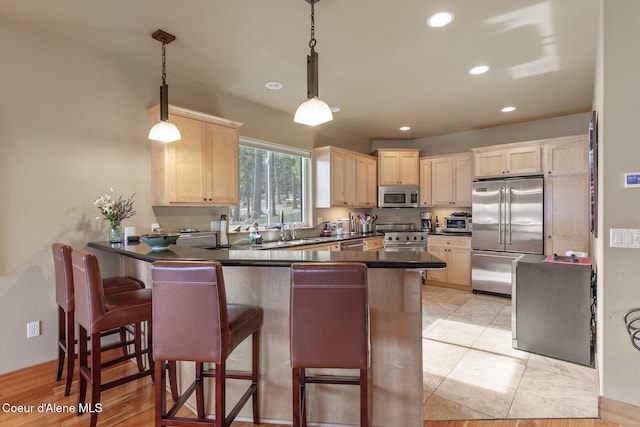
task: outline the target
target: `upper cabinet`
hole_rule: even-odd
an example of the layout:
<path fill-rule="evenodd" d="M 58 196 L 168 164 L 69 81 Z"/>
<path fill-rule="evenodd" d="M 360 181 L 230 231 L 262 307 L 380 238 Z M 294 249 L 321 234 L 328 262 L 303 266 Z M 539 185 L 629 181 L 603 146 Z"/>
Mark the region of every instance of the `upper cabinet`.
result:
<path fill-rule="evenodd" d="M 441 156 L 421 159 L 423 162 L 430 159 L 431 163 L 431 202 L 432 206 L 471 206 L 472 180 L 471 163 L 472 157 L 471 153 L 464 153 L 455 155 Z"/>
<path fill-rule="evenodd" d="M 327 146 L 314 149 L 315 169 L 315 206 L 319 208 L 340 207 L 367 207 L 372 208 L 376 206 L 376 198 L 377 194 L 376 179 L 377 162 L 375 157 L 331 146 Z"/>
<path fill-rule="evenodd" d="M 475 178 L 483 178 L 513 176 L 521 176 L 541 173 L 541 150 L 539 142 L 528 142 L 526 143 L 505 144 L 497 146 L 484 147 L 473 149 L 474 169 Z"/>
<path fill-rule="evenodd" d="M 420 158 L 419 168 L 420 176 L 419 203 L 420 207 L 427 207 L 432 205 L 432 158 Z"/>
<path fill-rule="evenodd" d="M 542 142 L 545 189 L 545 253 L 549 255 L 554 254 L 564 255 L 567 250 L 579 251 L 589 253 L 590 209 L 590 195 L 588 145 L 588 135 L 577 135 L 568 137 L 556 138 Z"/>
<path fill-rule="evenodd" d="M 180 130 L 183 139 L 170 143 L 151 141 L 152 155 L 152 183 L 153 205 L 160 206 L 226 206 L 239 204 L 239 128 L 242 123 L 232 121 L 177 107 L 169 106 L 170 119 Z M 159 119 L 159 105 L 148 109 L 154 123 Z"/>
<path fill-rule="evenodd" d="M 377 160 L 375 157 L 361 154 L 356 154 L 356 207 L 369 208 L 375 208 L 377 205 Z"/>
<path fill-rule="evenodd" d="M 419 149 L 387 149 L 383 148 L 377 150 L 378 158 L 378 185 L 419 185 Z"/>

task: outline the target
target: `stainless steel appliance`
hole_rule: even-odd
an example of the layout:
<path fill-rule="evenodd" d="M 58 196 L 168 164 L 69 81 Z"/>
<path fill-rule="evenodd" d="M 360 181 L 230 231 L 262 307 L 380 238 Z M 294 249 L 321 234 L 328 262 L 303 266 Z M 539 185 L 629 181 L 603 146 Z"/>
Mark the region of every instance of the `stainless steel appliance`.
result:
<path fill-rule="evenodd" d="M 512 262 L 522 254 L 542 254 L 544 249 L 543 232 L 543 177 L 533 177 L 523 178 L 477 181 L 473 183 L 472 202 L 473 225 L 472 244 L 472 288 L 474 292 L 487 292 L 508 295 L 512 295 Z"/>
<path fill-rule="evenodd" d="M 420 230 L 412 223 L 382 223 L 377 225 L 377 230 L 384 233 L 384 250 L 387 252 L 400 252 L 405 251 L 422 252 L 426 251 L 428 232 Z"/>
<path fill-rule="evenodd" d="M 579 262 L 574 262 L 568 257 L 559 257 L 555 261 L 552 256 L 534 255 L 523 255 L 514 264 L 514 273 L 512 303 L 512 344 L 514 348 L 589 366 L 593 366 L 593 348 L 595 329 L 595 292 L 591 266 L 589 258 L 578 258 Z"/>
<path fill-rule="evenodd" d="M 400 185 L 396 186 L 378 186 L 378 207 L 383 208 L 403 208 L 418 207 L 419 202 L 418 197 L 419 190 L 418 186 L 408 185 Z"/>
<path fill-rule="evenodd" d="M 188 246 L 193 247 L 209 249 L 216 249 L 218 246 L 218 232 L 203 232 L 195 231 L 193 232 L 181 232 L 176 243 L 176 245 Z"/>
<path fill-rule="evenodd" d="M 421 231 L 432 231 L 432 214 L 429 212 L 422 212 L 421 215 Z"/>
<path fill-rule="evenodd" d="M 463 233 L 467 233 L 471 232 L 472 220 L 471 215 L 458 215 L 456 216 L 450 216 L 444 218 L 444 230 L 442 230 L 446 232 Z"/>
<path fill-rule="evenodd" d="M 363 251 L 364 247 L 364 243 L 363 239 L 356 239 L 352 240 L 348 240 L 340 242 L 340 251 Z"/>

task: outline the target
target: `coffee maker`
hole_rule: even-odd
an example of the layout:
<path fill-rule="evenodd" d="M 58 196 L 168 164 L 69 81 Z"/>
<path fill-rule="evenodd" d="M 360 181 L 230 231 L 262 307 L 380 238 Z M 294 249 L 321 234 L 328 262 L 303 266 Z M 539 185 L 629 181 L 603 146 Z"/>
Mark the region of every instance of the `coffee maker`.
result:
<path fill-rule="evenodd" d="M 424 231 L 431 232 L 432 230 L 432 214 L 429 212 L 422 212 L 421 215 L 421 230 Z"/>

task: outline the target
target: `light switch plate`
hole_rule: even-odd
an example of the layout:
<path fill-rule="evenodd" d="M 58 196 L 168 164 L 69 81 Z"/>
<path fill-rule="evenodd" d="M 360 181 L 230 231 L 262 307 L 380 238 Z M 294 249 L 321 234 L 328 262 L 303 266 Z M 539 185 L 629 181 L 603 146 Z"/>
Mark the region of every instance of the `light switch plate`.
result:
<path fill-rule="evenodd" d="M 610 231 L 610 247 L 627 248 L 640 248 L 640 229 L 615 229 L 611 228 Z"/>

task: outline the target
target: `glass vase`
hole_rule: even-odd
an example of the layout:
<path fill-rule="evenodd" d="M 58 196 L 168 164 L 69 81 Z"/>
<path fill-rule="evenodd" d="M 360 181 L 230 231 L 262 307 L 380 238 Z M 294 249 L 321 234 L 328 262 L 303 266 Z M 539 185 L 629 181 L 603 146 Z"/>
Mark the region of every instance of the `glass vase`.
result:
<path fill-rule="evenodd" d="M 112 223 L 110 226 L 109 231 L 109 242 L 112 243 L 122 243 L 123 239 L 123 230 L 121 224 L 117 223 L 119 224 Z"/>

